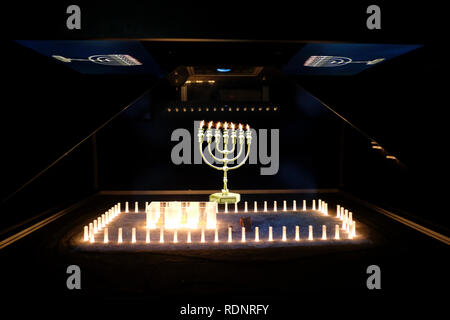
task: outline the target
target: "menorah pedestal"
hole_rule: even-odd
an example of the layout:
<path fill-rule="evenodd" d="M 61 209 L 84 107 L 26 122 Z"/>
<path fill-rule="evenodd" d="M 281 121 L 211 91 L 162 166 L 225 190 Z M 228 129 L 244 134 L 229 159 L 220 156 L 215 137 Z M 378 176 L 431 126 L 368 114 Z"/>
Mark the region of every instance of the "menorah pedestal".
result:
<path fill-rule="evenodd" d="M 210 195 L 209 200 L 211 202 L 216 202 L 220 204 L 231 203 L 238 203 L 240 200 L 240 194 L 236 193 L 232 193 L 228 192 L 229 193 L 215 193 Z"/>

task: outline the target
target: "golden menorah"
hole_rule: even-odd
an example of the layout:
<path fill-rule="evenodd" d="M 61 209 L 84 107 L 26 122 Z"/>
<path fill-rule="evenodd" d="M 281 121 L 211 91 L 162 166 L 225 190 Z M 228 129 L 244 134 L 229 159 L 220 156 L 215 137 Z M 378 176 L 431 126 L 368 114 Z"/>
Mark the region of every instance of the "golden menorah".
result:
<path fill-rule="evenodd" d="M 212 159 L 220 163 L 224 163 L 221 167 L 214 165 L 206 159 L 203 151 L 204 133 L 204 128 L 205 123 L 203 120 L 200 124 L 198 131 L 198 139 L 200 151 L 203 161 L 211 167 L 215 169 L 223 171 L 223 187 L 222 192 L 211 194 L 208 201 L 214 201 L 221 204 L 226 203 L 236 203 L 240 201 L 240 194 L 228 192 L 228 180 L 227 173 L 228 171 L 237 169 L 243 165 L 247 160 L 249 156 L 252 137 L 249 125 L 246 125 L 246 132 L 244 135 L 243 125 L 239 124 L 237 131 L 234 123 L 228 124 L 226 121 L 223 125 L 223 133 L 221 127 L 221 122 L 216 122 L 214 134 L 215 149 L 224 156 L 220 159 L 214 155 L 211 149 L 211 145 L 213 138 L 213 121 L 209 121 L 206 133 L 206 141 L 208 145 L 207 149 Z M 246 154 L 242 162 L 230 167 L 228 163 L 236 161 L 240 158 L 243 152 L 245 144 L 245 139 L 247 144 L 247 149 Z M 236 149 L 237 140 L 239 140 L 239 150 L 236 156 L 232 158 L 228 158 L 229 155 L 234 153 Z M 229 143 L 231 137 L 231 149 L 228 149 Z M 229 125 L 231 128 L 231 136 L 229 130 Z M 220 146 L 223 142 L 223 147 L 221 150 Z"/>

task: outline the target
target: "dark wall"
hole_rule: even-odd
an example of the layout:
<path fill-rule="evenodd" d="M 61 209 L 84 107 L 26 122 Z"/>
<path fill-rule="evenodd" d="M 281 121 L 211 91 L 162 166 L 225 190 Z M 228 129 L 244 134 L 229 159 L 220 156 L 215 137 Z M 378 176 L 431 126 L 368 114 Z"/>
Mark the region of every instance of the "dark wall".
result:
<path fill-rule="evenodd" d="M 49 208 L 57 207 L 81 198 L 93 192 L 92 161 L 92 144 L 89 140 L 17 194 L 13 193 L 78 143 L 95 129 L 150 87 L 155 80 L 150 77 L 103 76 L 88 76 L 77 73 L 70 69 L 17 44 L 13 41 L 7 41 L 5 50 L 14 58 L 14 63 L 4 63 L 2 76 L 4 85 L 0 122 L 2 152 L 0 172 L 1 176 L 1 225 L 11 225 L 33 216 Z"/>

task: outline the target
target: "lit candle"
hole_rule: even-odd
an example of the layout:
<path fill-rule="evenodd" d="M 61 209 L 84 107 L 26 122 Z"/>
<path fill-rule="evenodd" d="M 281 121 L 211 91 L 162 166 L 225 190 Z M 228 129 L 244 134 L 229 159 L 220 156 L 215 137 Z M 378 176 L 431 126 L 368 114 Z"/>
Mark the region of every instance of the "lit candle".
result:
<path fill-rule="evenodd" d="M 316 201 L 314 198 L 312 205 L 312 210 L 315 211 L 316 209 Z"/>
<path fill-rule="evenodd" d="M 267 240 L 272 241 L 273 241 L 273 230 L 272 226 L 269 226 L 269 239 Z"/>
<path fill-rule="evenodd" d="M 328 216 L 328 203 L 325 203 L 325 215 Z"/>
<path fill-rule="evenodd" d="M 322 240 L 326 240 L 327 239 L 326 226 L 327 225 L 323 225 L 322 228 Z"/>
<path fill-rule="evenodd" d="M 104 231 L 104 243 L 108 243 L 108 228 L 105 228 Z"/>
<path fill-rule="evenodd" d="M 228 203 L 225 203 L 224 206 L 225 207 L 224 212 L 227 213 L 228 213 Z"/>
<path fill-rule="evenodd" d="M 344 218 L 342 221 L 342 230 L 346 230 L 346 222 Z"/>
<path fill-rule="evenodd" d="M 198 130 L 198 135 L 197 133 L 198 139 L 198 143 L 201 145 L 203 142 L 204 136 L 204 132 L 203 125 L 204 127 L 204 123 L 203 119 L 200 123 Z"/>
<path fill-rule="evenodd" d="M 98 231 L 102 229 L 102 226 L 101 217 L 98 217 L 97 220 L 97 227 Z"/>
<path fill-rule="evenodd" d="M 219 242 L 218 234 L 218 230 L 216 227 L 215 232 L 215 237 L 214 242 L 217 243 Z"/>
<path fill-rule="evenodd" d="M 277 201 L 274 201 L 273 206 L 273 211 L 276 212 L 277 210 Z"/>
<path fill-rule="evenodd" d="M 286 235 L 286 226 L 283 226 L 282 229 L 282 241 L 286 241 L 287 240 Z"/>
<path fill-rule="evenodd" d="M 93 231 L 90 235 L 90 243 L 94 243 L 95 241 L 95 236 Z"/>
<path fill-rule="evenodd" d="M 308 240 L 313 240 L 313 229 L 312 225 L 309 225 L 309 231 Z"/>
<path fill-rule="evenodd" d="M 306 200 L 303 200 L 303 211 L 306 211 Z"/>
<path fill-rule="evenodd" d="M 247 144 L 250 145 L 252 137 L 251 134 L 250 126 L 247 123 L 247 130 L 246 134 Z"/>
<path fill-rule="evenodd" d="M 341 208 L 340 213 L 340 219 L 343 220 L 344 214 L 344 207 L 341 206 L 340 210 Z"/>
<path fill-rule="evenodd" d="M 295 229 L 295 240 L 298 241 L 300 240 L 300 229 L 298 225 L 297 225 Z"/>
<path fill-rule="evenodd" d="M 123 242 L 122 233 L 122 228 L 118 228 L 118 243 L 122 243 Z"/>
<path fill-rule="evenodd" d="M 226 121 L 224 124 L 223 136 L 224 144 L 227 145 L 228 143 L 229 136 L 228 131 L 228 124 Z"/>
<path fill-rule="evenodd" d="M 102 227 L 105 227 L 106 223 L 106 221 L 105 214 L 102 214 L 101 219 L 102 223 L 101 221 Z"/>
<path fill-rule="evenodd" d="M 338 240 L 340 239 L 339 232 L 339 225 L 335 225 L 335 239 Z"/>
<path fill-rule="evenodd" d="M 146 243 L 150 243 L 151 239 L 150 241 L 150 229 L 146 229 Z"/>
<path fill-rule="evenodd" d="M 257 201 L 254 201 L 254 212 L 255 212 L 259 211 L 257 209 Z"/>
<path fill-rule="evenodd" d="M 286 212 L 287 210 L 287 205 L 286 200 L 283 200 L 283 211 Z"/>
<path fill-rule="evenodd" d="M 187 243 L 191 243 L 191 232 L 189 229 L 187 236 Z"/>
<path fill-rule="evenodd" d="M 125 212 L 128 213 L 129 211 L 129 203 L 127 200 L 125 203 Z"/>
<path fill-rule="evenodd" d="M 349 223 L 351 226 L 353 222 L 352 213 L 353 212 L 349 212 Z"/>
<path fill-rule="evenodd" d="M 354 220 L 352 226 L 352 230 L 351 234 L 353 238 L 354 237 L 356 236 L 356 223 Z"/>
<path fill-rule="evenodd" d="M 88 241 L 89 239 L 89 228 L 88 226 L 84 226 L 84 235 L 83 239 L 84 241 Z"/>
<path fill-rule="evenodd" d="M 320 198 L 318 201 L 318 211 L 322 211 L 322 201 Z"/>
<path fill-rule="evenodd" d="M 244 212 L 248 212 L 248 205 L 247 201 L 245 201 L 244 206 Z"/>
<path fill-rule="evenodd" d="M 220 130 L 221 124 L 222 123 L 218 122 L 216 124 L 215 135 L 217 140 L 218 139 L 217 136 L 219 136 L 219 139 L 221 134 Z"/>
<path fill-rule="evenodd" d="M 212 129 L 211 129 L 213 125 L 213 121 L 210 121 L 208 124 L 208 128 L 206 132 L 207 144 L 211 143 L 212 139 Z"/>
<path fill-rule="evenodd" d="M 267 212 L 267 201 L 264 201 L 264 212 Z"/>
<path fill-rule="evenodd" d="M 245 232 L 245 227 L 242 227 L 241 230 L 242 236 L 241 241 L 244 242 L 246 241 Z"/>
<path fill-rule="evenodd" d="M 336 216 L 338 218 L 340 218 L 340 205 L 337 205 Z"/>
<path fill-rule="evenodd" d="M 255 242 L 259 242 L 259 227 L 256 226 L 255 229 Z"/>
<path fill-rule="evenodd" d="M 135 243 L 136 243 L 136 228 L 132 228 L 132 241 L 130 242 Z"/>
<path fill-rule="evenodd" d="M 97 233 L 98 230 L 97 225 L 97 220 L 95 220 L 97 219 L 93 220 L 93 227 L 94 233 Z"/>
<path fill-rule="evenodd" d="M 235 124 L 233 123 L 231 123 L 232 133 L 231 131 L 231 136 L 233 145 L 237 144 L 236 143 L 236 135 Z"/>
<path fill-rule="evenodd" d="M 120 202 L 117 204 L 118 208 L 118 213 L 121 213 L 121 203 Z"/>
<path fill-rule="evenodd" d="M 296 204 L 296 200 L 293 200 L 293 211 L 297 211 Z"/>
<path fill-rule="evenodd" d="M 160 243 L 164 243 L 164 230 L 161 226 L 160 231 Z"/>
<path fill-rule="evenodd" d="M 173 238 L 173 242 L 176 243 L 178 242 L 177 235 L 177 230 L 174 230 Z"/>
<path fill-rule="evenodd" d="M 232 228 L 230 227 L 228 227 L 228 242 L 231 243 L 232 241 Z"/>
<path fill-rule="evenodd" d="M 238 213 L 238 206 L 237 201 L 234 205 L 234 209 L 235 213 Z"/>
<path fill-rule="evenodd" d="M 244 137 L 243 125 L 241 124 L 239 124 L 239 142 L 241 146 L 244 142 L 245 136 Z"/>
<path fill-rule="evenodd" d="M 135 211 L 137 214 L 138 210 L 138 203 L 136 200 L 135 205 Z"/>

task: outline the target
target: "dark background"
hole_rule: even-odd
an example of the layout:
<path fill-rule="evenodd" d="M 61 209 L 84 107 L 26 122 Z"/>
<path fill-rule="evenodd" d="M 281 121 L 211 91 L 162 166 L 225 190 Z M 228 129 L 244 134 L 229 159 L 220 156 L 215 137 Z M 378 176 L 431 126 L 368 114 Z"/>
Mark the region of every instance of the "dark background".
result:
<path fill-rule="evenodd" d="M 406 211 L 405 215 L 447 233 L 441 205 L 446 168 L 443 162 L 445 149 L 445 81 L 441 80 L 446 58 L 442 48 L 443 31 L 438 6 L 403 3 L 378 3 L 382 11 L 382 30 L 367 30 L 365 8 L 372 3 L 324 4 L 303 3 L 295 9 L 292 4 L 246 7 L 229 3 L 222 7 L 161 4 L 140 4 L 136 1 L 126 6 L 103 2 L 78 3 L 82 9 L 82 31 L 68 31 L 65 27 L 65 9 L 70 3 L 49 4 L 41 2 L 28 5 L 25 10 L 18 4 L 4 5 L 9 18 L 3 20 L 8 38 L 4 42 L 3 56 L 2 155 L 2 199 L 6 197 L 124 107 L 151 88 L 151 94 L 99 132 L 97 139 L 99 179 L 97 185 L 93 178 L 92 141 L 88 140 L 46 173 L 2 205 L 2 229 L 47 210 L 55 209 L 82 198 L 99 189 L 185 189 L 189 183 L 193 189 L 217 188 L 218 174 L 203 166 L 176 167 L 168 161 L 168 139 L 173 128 L 181 127 L 192 128 L 192 120 L 216 117 L 207 115 L 178 118 L 164 113 L 164 100 L 173 101 L 177 94 L 166 80 L 159 81 L 153 76 L 121 75 L 83 75 L 17 44 L 12 39 L 169 38 L 203 38 L 272 40 L 268 43 L 250 42 L 241 44 L 213 43 L 153 43 L 150 52 L 168 74 L 178 65 L 213 64 L 236 64 L 265 65 L 276 69 L 298 49 L 299 44 L 276 42 L 281 40 L 424 44 L 422 48 L 376 66 L 355 76 L 337 77 L 281 77 L 274 87 L 274 96 L 283 96 L 280 113 L 275 117 L 253 116 L 244 118 L 256 128 L 282 128 L 281 167 L 277 176 L 259 176 L 255 165 L 229 178 L 236 188 L 320 188 L 339 187 L 378 204 Z M 296 93 L 302 86 L 377 141 L 405 165 L 398 165 L 371 149 L 368 140 L 332 115 L 325 107 L 318 108 L 320 115 L 309 114 L 297 106 Z M 286 137 L 300 136 L 302 148 L 292 149 Z M 344 162 L 339 161 L 339 146 L 344 148 Z M 342 163 L 344 176 L 338 175 Z M 342 145 L 341 131 L 345 132 Z"/>

